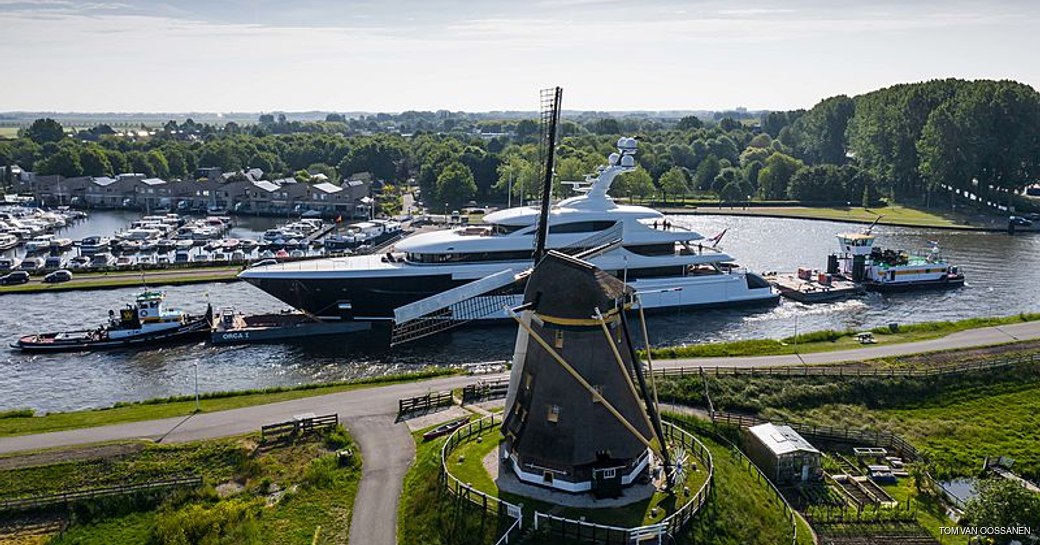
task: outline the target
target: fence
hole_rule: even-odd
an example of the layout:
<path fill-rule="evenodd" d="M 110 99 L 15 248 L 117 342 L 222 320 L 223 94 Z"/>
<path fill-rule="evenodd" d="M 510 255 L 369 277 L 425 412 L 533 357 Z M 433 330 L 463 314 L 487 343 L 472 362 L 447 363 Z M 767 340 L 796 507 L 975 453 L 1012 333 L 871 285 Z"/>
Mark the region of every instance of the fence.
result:
<path fill-rule="evenodd" d="M 831 440 L 880 446 L 895 450 L 904 458 L 911 462 L 921 459 L 921 455 L 915 447 L 901 437 L 891 432 L 875 430 L 860 430 L 811 424 L 790 423 L 771 421 L 754 416 L 721 412 L 716 411 L 711 415 L 714 423 L 728 424 L 743 427 L 747 427 L 770 422 L 779 425 L 786 425 L 803 435 Z"/>
<path fill-rule="evenodd" d="M 1011 367 L 1023 364 L 1030 364 L 1040 362 L 1040 353 L 1016 357 L 1002 358 L 962 364 L 939 366 L 921 369 L 909 368 L 894 368 L 837 366 L 822 366 L 808 365 L 802 366 L 748 367 L 703 367 L 683 366 L 655 368 L 653 374 L 657 377 L 665 378 L 674 377 L 729 376 L 806 377 L 811 376 L 850 378 L 874 377 L 879 378 L 912 378 L 935 377 Z"/>
<path fill-rule="evenodd" d="M 85 489 L 46 495 L 40 495 L 4 500 L 0 501 L 0 512 L 26 511 L 51 507 L 58 505 L 66 505 L 88 500 L 151 492 L 159 492 L 178 488 L 202 486 L 203 481 L 201 477 L 193 476 L 188 477 L 133 484 Z"/>
<path fill-rule="evenodd" d="M 474 384 L 465 386 L 462 391 L 462 403 L 473 403 L 482 401 L 502 398 L 506 396 L 509 384 L 509 379 L 498 379 L 489 381 L 479 381 Z"/>
<path fill-rule="evenodd" d="M 320 415 L 306 415 L 295 418 L 291 421 L 261 426 L 261 442 L 280 439 L 299 434 L 335 428 L 339 423 L 338 418 L 338 414 Z"/>
<path fill-rule="evenodd" d="M 696 455 L 708 468 L 708 476 L 700 489 L 683 504 L 680 508 L 657 524 L 628 528 L 599 524 L 557 516 L 536 511 L 534 515 L 534 529 L 547 528 L 552 535 L 565 539 L 571 539 L 607 545 L 626 545 L 648 541 L 665 544 L 665 537 L 675 537 L 707 502 L 714 486 L 714 462 L 710 451 L 692 435 L 669 422 L 663 422 L 666 438 L 676 443 L 683 449 Z"/>
<path fill-rule="evenodd" d="M 399 399 L 399 404 L 398 417 L 417 412 L 425 412 L 435 408 L 450 406 L 453 404 L 453 396 L 451 391 L 444 392 L 433 392 L 420 396 L 409 398 Z"/>
<path fill-rule="evenodd" d="M 492 414 L 461 427 L 450 435 L 441 450 L 441 459 L 440 476 L 445 486 L 449 492 L 458 498 L 469 502 L 498 517 L 509 517 L 514 519 L 513 523 L 509 526 L 498 540 L 495 545 L 506 544 L 519 541 L 522 528 L 522 507 L 489 495 L 461 481 L 449 472 L 447 460 L 458 445 L 467 441 L 472 437 L 482 435 L 485 431 L 498 428 L 501 424 L 501 416 Z"/>

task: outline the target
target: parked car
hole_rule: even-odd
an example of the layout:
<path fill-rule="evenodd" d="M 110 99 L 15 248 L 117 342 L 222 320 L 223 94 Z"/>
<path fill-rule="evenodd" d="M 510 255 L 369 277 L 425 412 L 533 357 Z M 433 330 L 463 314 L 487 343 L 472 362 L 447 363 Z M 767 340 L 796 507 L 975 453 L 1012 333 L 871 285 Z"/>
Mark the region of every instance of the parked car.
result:
<path fill-rule="evenodd" d="M 1029 213 L 1023 214 L 1024 215 L 1022 216 L 1031 221 L 1040 221 L 1040 213 L 1034 212 Z"/>
<path fill-rule="evenodd" d="M 1025 217 L 1019 216 L 1010 216 L 1008 221 L 1012 225 L 1016 226 L 1027 227 L 1032 226 L 1033 222 Z"/>
<path fill-rule="evenodd" d="M 48 274 L 43 278 L 43 282 L 52 284 L 57 283 L 61 283 L 69 281 L 72 279 L 72 273 L 67 270 L 61 269 Z"/>
<path fill-rule="evenodd" d="M 29 282 L 30 276 L 28 272 L 20 270 L 18 271 L 14 271 L 0 278 L 0 285 L 17 285 Z"/>

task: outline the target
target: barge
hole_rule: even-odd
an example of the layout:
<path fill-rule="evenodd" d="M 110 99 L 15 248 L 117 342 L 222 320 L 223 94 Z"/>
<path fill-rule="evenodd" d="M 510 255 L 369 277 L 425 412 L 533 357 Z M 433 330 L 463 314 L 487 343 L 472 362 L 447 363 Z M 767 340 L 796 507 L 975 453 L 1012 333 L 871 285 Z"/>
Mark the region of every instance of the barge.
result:
<path fill-rule="evenodd" d="M 244 344 L 266 342 L 277 342 L 317 336 L 334 335 L 371 331 L 372 323 L 359 321 L 335 322 L 323 322 L 301 312 L 288 312 L 254 315 L 247 315 L 232 308 L 222 309 L 219 317 L 214 321 L 210 335 L 210 342 L 217 345 Z"/>

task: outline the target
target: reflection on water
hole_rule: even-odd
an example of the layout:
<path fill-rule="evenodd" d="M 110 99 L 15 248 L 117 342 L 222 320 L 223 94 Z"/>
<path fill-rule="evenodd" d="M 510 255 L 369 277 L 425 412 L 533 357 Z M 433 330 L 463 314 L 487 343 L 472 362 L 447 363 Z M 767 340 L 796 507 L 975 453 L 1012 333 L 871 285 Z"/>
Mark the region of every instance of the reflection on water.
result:
<path fill-rule="evenodd" d="M 512 349 L 514 327 L 504 325 L 464 330 L 389 351 L 381 335 L 335 338 L 296 344 L 251 345 L 242 347 L 180 346 L 146 351 L 51 355 L 27 355 L 8 350 L 0 353 L 0 409 L 20 406 L 55 411 L 109 405 L 116 401 L 191 394 L 196 363 L 202 390 L 213 391 L 344 379 L 417 368 L 422 365 L 508 359 Z M 760 308 L 670 311 L 649 316 L 652 340 L 657 345 L 786 336 L 815 330 L 872 327 L 894 322 L 906 323 L 1040 311 L 1036 287 L 1040 282 L 1040 237 L 884 227 L 875 228 L 881 246 L 914 250 L 928 248 L 928 240 L 937 240 L 946 256 L 965 271 L 969 283 L 959 290 L 885 295 L 873 294 L 857 299 L 818 305 L 806 305 L 784 301 L 779 306 Z M 836 249 L 836 233 L 863 229 L 860 225 L 765 218 L 695 216 L 673 218 L 708 236 L 728 227 L 721 246 L 742 264 L 756 271 L 793 270 L 799 266 L 825 267 L 826 255 Z M 139 289 L 130 288 L 105 291 L 1 296 L 0 331 L 7 342 L 24 333 L 86 327 L 102 323 L 109 308 L 117 309 L 131 300 Z M 273 312 L 285 307 L 278 301 L 243 283 L 166 287 L 171 303 L 201 313 L 208 299 L 216 308 L 231 305 L 245 312 Z M 74 227 L 68 238 L 112 232 L 137 216 L 132 214 L 101 213 Z M 279 221 L 271 218 L 241 218 L 234 236 L 245 238 Z"/>

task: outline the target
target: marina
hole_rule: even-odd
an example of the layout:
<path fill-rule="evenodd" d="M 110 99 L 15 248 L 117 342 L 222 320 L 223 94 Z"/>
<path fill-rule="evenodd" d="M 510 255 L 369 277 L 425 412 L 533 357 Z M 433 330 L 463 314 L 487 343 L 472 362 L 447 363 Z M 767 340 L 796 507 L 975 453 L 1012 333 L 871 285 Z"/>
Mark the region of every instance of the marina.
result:
<path fill-rule="evenodd" d="M 147 350 L 32 355 L 0 350 L 0 386 L 6 393 L 3 408 L 32 407 L 41 410 L 64 410 L 190 393 L 196 364 L 200 367 L 200 388 L 208 392 L 350 379 L 404 371 L 427 365 L 446 365 L 507 359 L 513 347 L 510 328 L 492 326 L 455 331 L 445 336 L 388 351 L 386 333 L 377 328 L 368 333 L 310 343 L 283 342 L 243 345 L 180 345 Z M 939 242 L 946 258 L 969 276 L 962 289 L 890 294 L 871 292 L 860 297 L 810 305 L 788 300 L 772 307 L 664 311 L 650 314 L 652 341 L 657 346 L 782 337 L 824 329 L 865 329 L 899 323 L 951 320 L 1038 311 L 1035 299 L 1021 296 L 1040 282 L 1040 240 L 1035 237 L 877 226 L 873 232 L 886 247 L 925 248 L 931 239 Z M 729 229 L 720 246 L 757 271 L 793 271 L 833 252 L 836 234 L 860 229 L 844 223 L 770 218 L 703 216 L 666 216 L 699 232 L 714 233 Z M 139 281 L 128 287 L 90 291 L 0 295 L 0 330 L 8 332 L 4 343 L 14 342 L 20 332 L 73 330 L 92 323 L 108 308 L 119 308 L 142 291 Z M 216 310 L 230 305 L 246 315 L 280 313 L 287 305 L 243 282 L 163 287 L 170 299 L 194 308 L 210 302 Z M 65 233 L 67 238 L 81 238 L 127 225 L 136 215 L 121 212 L 97 211 Z M 254 238 L 278 222 L 265 218 L 239 217 L 232 233 L 237 239 Z M 1015 263 L 1015 274 L 1008 274 L 1008 263 Z M 779 238 L 775 233 L 798 233 Z"/>

